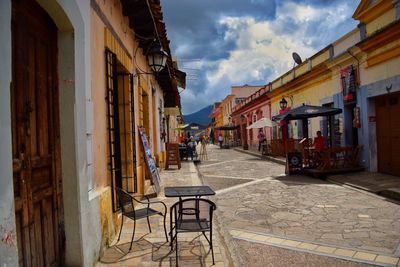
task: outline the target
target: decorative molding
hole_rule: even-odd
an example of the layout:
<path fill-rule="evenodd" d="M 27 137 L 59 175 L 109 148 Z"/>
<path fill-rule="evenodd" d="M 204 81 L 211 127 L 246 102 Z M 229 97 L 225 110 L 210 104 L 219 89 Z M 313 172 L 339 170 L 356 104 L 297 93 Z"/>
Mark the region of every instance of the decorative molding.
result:
<path fill-rule="evenodd" d="M 392 8 L 394 8 L 393 7 L 395 3 L 389 0 L 376 0 L 375 3 L 371 4 L 370 5 L 369 0 L 363 0 L 358 7 L 353 15 L 353 18 L 363 23 L 367 23 L 370 22 Z"/>
<path fill-rule="evenodd" d="M 368 58 L 367 60 L 368 66 L 366 67 L 371 67 L 378 64 L 393 58 L 400 56 L 400 45 L 395 47 L 394 47 L 387 50 L 383 52 Z"/>

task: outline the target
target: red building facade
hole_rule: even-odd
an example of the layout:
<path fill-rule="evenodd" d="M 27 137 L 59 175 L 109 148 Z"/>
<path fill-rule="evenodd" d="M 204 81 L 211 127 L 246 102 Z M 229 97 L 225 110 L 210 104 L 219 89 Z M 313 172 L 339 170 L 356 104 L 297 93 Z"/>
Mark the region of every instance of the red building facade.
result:
<path fill-rule="evenodd" d="M 245 129 L 249 126 L 258 120 L 264 117 L 265 118 L 271 119 L 271 103 L 270 98 L 267 96 L 271 89 L 271 84 L 268 84 L 247 98 L 241 103 L 237 104 L 233 109 L 233 111 L 231 115 L 232 119 L 232 123 L 235 125 L 240 126 L 240 130 L 238 133 L 237 139 L 240 139 L 244 149 L 258 149 L 258 137 L 259 129 Z M 264 127 L 266 128 L 261 128 L 266 136 L 267 140 L 271 140 L 272 134 L 271 128 Z"/>

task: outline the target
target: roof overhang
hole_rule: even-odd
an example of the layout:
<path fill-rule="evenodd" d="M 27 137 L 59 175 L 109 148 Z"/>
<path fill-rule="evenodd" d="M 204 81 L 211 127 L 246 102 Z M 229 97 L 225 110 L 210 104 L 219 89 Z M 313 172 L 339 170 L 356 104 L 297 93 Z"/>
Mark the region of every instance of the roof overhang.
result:
<path fill-rule="evenodd" d="M 165 102 L 166 106 L 171 107 L 180 106 L 180 99 L 178 91 L 178 84 L 185 84 L 184 80 L 186 76 L 183 72 L 176 74 L 176 69 L 174 68 L 169 44 L 170 42 L 167 37 L 166 27 L 163 18 L 161 7 L 160 0 L 121 0 L 122 6 L 123 14 L 129 18 L 129 26 L 133 30 L 141 48 L 144 52 L 148 51 L 155 39 L 159 42 L 164 51 L 168 54 L 168 58 L 165 68 L 155 76 L 165 96 L 168 96 Z M 178 79 L 176 75 L 180 76 Z"/>

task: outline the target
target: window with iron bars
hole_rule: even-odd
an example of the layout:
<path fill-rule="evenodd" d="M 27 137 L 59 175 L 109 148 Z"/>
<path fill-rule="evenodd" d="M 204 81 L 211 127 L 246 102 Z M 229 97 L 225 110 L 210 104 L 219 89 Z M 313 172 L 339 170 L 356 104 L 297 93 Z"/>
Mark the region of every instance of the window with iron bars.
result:
<path fill-rule="evenodd" d="M 112 205 L 115 212 L 118 208 L 115 191 L 116 187 L 122 188 L 131 193 L 137 192 L 136 158 L 135 137 L 134 91 L 133 88 L 133 75 L 129 73 L 119 62 L 116 55 L 111 50 L 106 50 L 106 85 L 107 119 L 108 141 L 108 167 L 112 190 Z"/>

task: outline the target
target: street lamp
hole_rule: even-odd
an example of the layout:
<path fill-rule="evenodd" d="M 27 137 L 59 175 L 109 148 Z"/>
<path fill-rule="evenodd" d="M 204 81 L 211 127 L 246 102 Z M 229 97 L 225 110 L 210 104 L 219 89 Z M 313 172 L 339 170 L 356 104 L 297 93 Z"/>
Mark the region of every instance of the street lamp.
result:
<path fill-rule="evenodd" d="M 285 110 L 287 108 L 287 104 L 288 104 L 285 98 L 283 97 L 281 101 L 279 103 L 281 110 Z"/>

